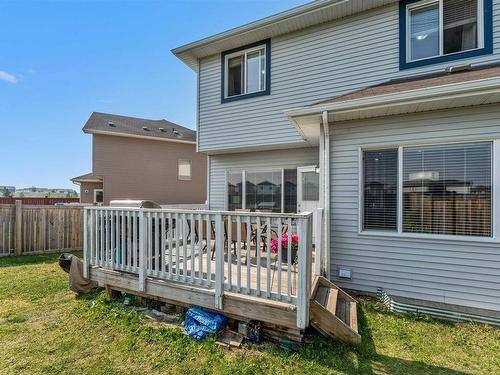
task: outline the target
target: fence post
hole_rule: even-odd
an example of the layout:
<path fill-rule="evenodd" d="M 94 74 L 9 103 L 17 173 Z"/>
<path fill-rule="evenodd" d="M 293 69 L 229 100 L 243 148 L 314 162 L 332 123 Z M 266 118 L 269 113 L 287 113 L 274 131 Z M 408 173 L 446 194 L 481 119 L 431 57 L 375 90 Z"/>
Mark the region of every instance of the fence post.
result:
<path fill-rule="evenodd" d="M 222 223 L 222 214 L 218 213 L 215 217 L 215 258 L 216 262 L 215 279 L 215 307 L 220 310 L 224 309 L 223 308 L 223 301 L 224 279 L 224 254 Z"/>
<path fill-rule="evenodd" d="M 311 289 L 311 271 L 312 266 L 311 262 L 312 252 L 312 229 L 311 231 L 312 214 L 307 211 L 298 221 L 298 234 L 299 238 L 298 261 L 297 299 L 297 327 L 304 330 L 309 324 L 309 305 Z"/>
<path fill-rule="evenodd" d="M 318 208 L 317 211 L 316 227 L 314 228 L 315 232 L 315 275 L 322 275 L 323 252 L 326 250 L 323 247 L 323 208 Z"/>
<path fill-rule="evenodd" d="M 16 200 L 15 203 L 15 219 L 16 217 L 15 226 L 15 255 L 17 256 L 22 255 L 22 247 L 23 245 L 22 240 L 23 228 L 22 223 L 23 225 L 23 219 L 22 200 Z"/>
<path fill-rule="evenodd" d="M 83 277 L 88 279 L 89 277 L 89 260 L 90 246 L 88 239 L 89 235 L 88 220 L 88 215 L 90 211 L 89 212 L 87 208 L 84 208 L 83 217 L 84 215 L 83 232 Z"/>
<path fill-rule="evenodd" d="M 142 209 L 139 213 L 139 291 L 144 292 L 145 290 L 146 269 L 147 265 L 147 256 L 146 258 L 147 250 L 146 248 L 147 244 L 147 238 L 146 240 L 147 229 L 145 228 L 146 224 L 145 212 Z"/>

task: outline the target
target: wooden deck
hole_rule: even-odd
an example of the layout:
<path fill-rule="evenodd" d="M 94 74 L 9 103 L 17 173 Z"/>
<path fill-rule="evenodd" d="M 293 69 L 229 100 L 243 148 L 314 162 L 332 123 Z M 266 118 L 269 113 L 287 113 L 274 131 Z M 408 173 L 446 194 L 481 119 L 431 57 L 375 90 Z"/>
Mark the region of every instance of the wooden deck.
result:
<path fill-rule="evenodd" d="M 85 270 L 91 279 L 106 287 L 179 305 L 196 306 L 219 311 L 227 316 L 243 319 L 253 319 L 295 329 L 304 329 L 309 323 L 309 301 L 312 283 L 314 251 L 312 244 L 311 226 L 312 214 L 265 214 L 183 210 L 145 209 L 118 209 L 102 207 L 86 207 L 85 220 L 84 252 Z M 269 251 L 273 237 L 282 239 L 283 228 L 299 237 L 297 255 L 292 250 L 292 241 L 278 241 L 276 253 Z"/>

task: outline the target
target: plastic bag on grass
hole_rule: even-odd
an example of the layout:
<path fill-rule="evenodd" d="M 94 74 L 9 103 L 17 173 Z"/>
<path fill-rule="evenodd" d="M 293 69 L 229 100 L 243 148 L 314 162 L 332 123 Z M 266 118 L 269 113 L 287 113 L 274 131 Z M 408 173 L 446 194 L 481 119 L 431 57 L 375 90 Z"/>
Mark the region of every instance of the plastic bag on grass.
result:
<path fill-rule="evenodd" d="M 225 327 L 227 320 L 224 316 L 202 310 L 201 308 L 194 307 L 187 310 L 184 326 L 184 329 L 189 335 L 197 340 L 203 340 L 207 335 L 215 333 L 221 330 Z"/>

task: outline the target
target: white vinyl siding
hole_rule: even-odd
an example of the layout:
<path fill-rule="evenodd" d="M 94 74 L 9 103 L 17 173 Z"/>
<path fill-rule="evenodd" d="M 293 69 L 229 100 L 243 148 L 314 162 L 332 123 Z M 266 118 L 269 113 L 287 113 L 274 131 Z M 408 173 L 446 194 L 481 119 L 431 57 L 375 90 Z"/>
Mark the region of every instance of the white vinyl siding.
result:
<path fill-rule="evenodd" d="M 498 61 L 498 47 L 500 43 L 500 33 L 497 25 L 500 20 L 500 0 L 494 0 L 493 9 L 494 28 L 493 32 L 494 54 L 399 71 L 399 25 L 398 4 L 383 7 L 298 32 L 273 38 L 271 42 L 271 91 L 270 95 L 221 104 L 221 55 L 217 54 L 200 60 L 199 95 L 199 150 L 218 152 L 256 147 L 269 148 L 278 145 L 305 145 L 296 129 L 284 115 L 285 110 L 314 103 L 318 101 L 391 79 L 428 72 L 441 71 L 449 65 L 478 62 L 484 63 Z"/>
<path fill-rule="evenodd" d="M 331 223 L 331 279 L 346 289 L 375 293 L 378 287 L 382 287 L 391 295 L 500 311 L 500 244 L 497 239 L 471 238 L 438 238 L 434 235 L 410 233 L 359 233 L 360 205 L 360 149 L 364 147 L 379 148 L 460 142 L 492 141 L 500 138 L 500 105 L 474 107 L 337 123 L 332 126 L 330 171 L 331 183 L 330 191 L 331 197 L 330 217 Z M 352 270 L 352 281 L 338 278 L 338 267 L 344 267 Z M 493 188 L 493 196 L 497 195 L 499 180 L 497 172 Z M 494 167 L 497 171 L 500 165 L 494 159 Z"/>

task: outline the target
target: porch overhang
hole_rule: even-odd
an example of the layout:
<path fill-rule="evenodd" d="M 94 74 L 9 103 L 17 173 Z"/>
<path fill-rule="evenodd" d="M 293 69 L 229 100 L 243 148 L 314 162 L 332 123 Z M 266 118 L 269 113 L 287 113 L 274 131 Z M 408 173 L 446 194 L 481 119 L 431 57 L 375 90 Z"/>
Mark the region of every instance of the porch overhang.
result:
<path fill-rule="evenodd" d="M 500 102 L 500 76 L 477 80 L 454 83 L 431 87 L 425 87 L 416 89 L 350 99 L 330 101 L 309 106 L 287 110 L 285 114 L 301 134 L 304 140 L 313 146 L 319 144 L 320 134 L 320 126 L 326 118 L 330 124 L 342 121 L 346 121 L 405 114 L 480 105 L 498 103 Z"/>
<path fill-rule="evenodd" d="M 79 185 L 82 183 L 100 183 L 104 182 L 102 176 L 97 176 L 91 173 L 87 174 L 72 178 L 71 181 L 75 184 Z"/>

